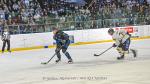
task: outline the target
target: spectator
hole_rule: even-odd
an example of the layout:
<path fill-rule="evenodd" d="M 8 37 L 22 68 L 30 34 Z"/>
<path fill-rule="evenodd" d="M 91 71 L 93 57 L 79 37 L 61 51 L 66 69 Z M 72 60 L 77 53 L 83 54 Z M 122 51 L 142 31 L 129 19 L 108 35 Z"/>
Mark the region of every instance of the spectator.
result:
<path fill-rule="evenodd" d="M 5 14 L 3 9 L 1 7 L 0 10 L 0 17 L 1 19 L 5 19 Z"/>
<path fill-rule="evenodd" d="M 19 6 L 16 2 L 15 4 L 14 2 L 13 7 L 14 12 L 18 12 L 19 10 Z"/>

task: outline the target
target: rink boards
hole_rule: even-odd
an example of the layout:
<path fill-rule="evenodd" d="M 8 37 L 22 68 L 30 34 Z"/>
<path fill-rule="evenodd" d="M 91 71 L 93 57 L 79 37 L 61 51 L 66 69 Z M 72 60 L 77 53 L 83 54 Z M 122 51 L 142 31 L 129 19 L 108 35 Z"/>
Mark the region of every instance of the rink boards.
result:
<path fill-rule="evenodd" d="M 12 35 L 11 38 L 11 50 L 14 51 L 30 50 L 34 49 L 38 49 L 47 48 L 47 45 L 49 49 L 50 48 L 56 47 L 52 44 L 54 43 L 53 36 L 52 32 L 48 32 L 46 33 L 42 33 L 26 34 Z M 88 44 L 103 43 L 108 42 L 112 42 L 111 37 L 112 36 L 109 36 L 107 32 L 109 28 L 102 28 L 100 29 L 94 29 L 80 30 L 66 31 L 64 31 L 68 34 L 74 37 L 74 42 L 76 43 L 72 44 L 71 45 L 71 46 L 82 45 Z M 149 39 L 150 37 L 150 25 L 145 25 L 143 26 L 134 26 L 120 27 L 114 28 L 115 30 L 124 29 L 128 31 L 134 38 L 131 39 L 134 40 Z M 0 41 L 0 47 L 2 47 L 2 41 Z"/>

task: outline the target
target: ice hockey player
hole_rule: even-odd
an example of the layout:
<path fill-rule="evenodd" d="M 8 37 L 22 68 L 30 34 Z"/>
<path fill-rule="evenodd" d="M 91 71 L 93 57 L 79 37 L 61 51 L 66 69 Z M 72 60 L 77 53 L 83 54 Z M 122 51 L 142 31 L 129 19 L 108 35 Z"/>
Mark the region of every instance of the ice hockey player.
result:
<path fill-rule="evenodd" d="M 118 60 L 123 59 L 124 59 L 125 54 L 128 54 L 129 53 L 130 39 L 131 36 L 127 31 L 123 30 L 119 30 L 113 31 L 115 30 L 111 28 L 108 30 L 108 34 L 112 36 L 112 38 L 115 42 L 113 45 L 113 47 L 117 47 L 117 51 L 119 52 L 120 56 L 121 57 L 117 57 Z M 136 50 L 132 49 L 130 49 L 134 56 L 135 58 L 137 54 L 136 55 Z"/>
<path fill-rule="evenodd" d="M 57 28 L 53 27 L 52 31 L 53 31 L 54 36 L 53 37 L 56 42 L 56 48 L 55 52 L 57 55 L 58 59 L 56 61 L 57 64 L 60 60 L 61 62 L 61 57 L 60 50 L 62 50 L 62 51 L 66 56 L 68 59 L 68 63 L 73 63 L 73 61 L 70 55 L 67 51 L 68 47 L 70 44 L 69 35 L 65 33 Z"/>

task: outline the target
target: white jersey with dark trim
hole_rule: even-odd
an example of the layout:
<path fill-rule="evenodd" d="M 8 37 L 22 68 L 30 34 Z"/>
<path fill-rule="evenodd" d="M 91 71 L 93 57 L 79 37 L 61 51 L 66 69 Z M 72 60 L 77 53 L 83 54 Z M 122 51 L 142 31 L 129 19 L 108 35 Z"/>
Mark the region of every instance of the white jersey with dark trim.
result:
<path fill-rule="evenodd" d="M 124 43 L 130 36 L 127 31 L 123 30 L 116 30 L 112 36 L 113 41 L 114 40 L 116 45 L 119 45 L 120 43 Z"/>
<path fill-rule="evenodd" d="M 10 33 L 8 32 L 3 32 L 2 35 L 1 39 L 4 40 L 10 40 Z"/>

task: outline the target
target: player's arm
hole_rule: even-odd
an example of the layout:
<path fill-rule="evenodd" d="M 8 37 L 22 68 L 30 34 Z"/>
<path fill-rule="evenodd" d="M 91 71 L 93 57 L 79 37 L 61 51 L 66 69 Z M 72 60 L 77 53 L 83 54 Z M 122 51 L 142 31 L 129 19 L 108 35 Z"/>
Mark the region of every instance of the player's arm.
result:
<path fill-rule="evenodd" d="M 63 32 L 62 35 L 62 39 L 63 37 L 62 42 L 63 47 L 68 47 L 68 45 L 69 35 Z"/>
<path fill-rule="evenodd" d="M 69 40 L 69 35 L 63 32 L 61 33 L 63 40 Z"/>
<path fill-rule="evenodd" d="M 58 40 L 58 35 L 54 35 L 53 38 L 56 42 L 56 46 L 59 47 L 61 46 L 61 42 L 59 38 Z"/>
<path fill-rule="evenodd" d="M 4 36 L 3 33 L 5 32 L 2 32 L 1 34 L 1 38 L 2 42 L 4 40 Z"/>
<path fill-rule="evenodd" d="M 114 38 L 112 39 L 116 42 L 113 44 L 113 47 L 119 46 L 121 42 L 120 41 L 120 40 Z"/>
<path fill-rule="evenodd" d="M 123 30 L 120 30 L 120 33 L 121 41 L 119 41 L 123 44 L 130 36 L 127 31 Z"/>

